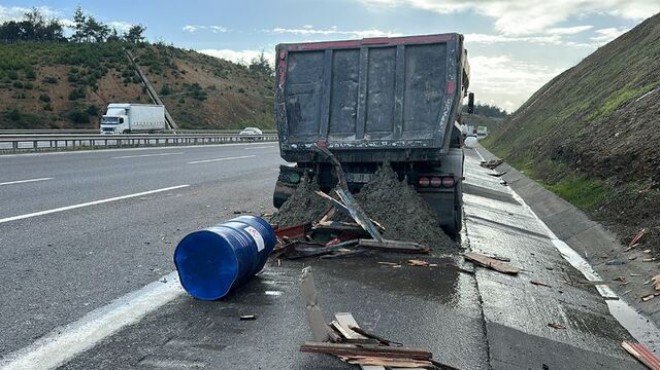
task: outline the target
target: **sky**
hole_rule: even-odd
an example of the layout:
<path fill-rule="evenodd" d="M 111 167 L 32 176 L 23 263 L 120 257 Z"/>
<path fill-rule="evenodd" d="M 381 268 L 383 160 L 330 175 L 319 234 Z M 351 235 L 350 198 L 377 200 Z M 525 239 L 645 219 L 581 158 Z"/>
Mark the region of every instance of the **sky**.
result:
<path fill-rule="evenodd" d="M 511 113 L 554 76 L 575 65 L 598 48 L 660 11 L 660 1 L 656 0 L 233 0 L 192 0 L 184 1 L 162 0 L 145 0 L 81 1 L 57 0 L 33 2 L 0 0 L 0 22 L 18 19 L 33 6 L 48 17 L 62 20 L 69 25 L 76 7 L 121 32 L 136 24 L 146 26 L 146 39 L 239 62 L 248 63 L 262 52 L 273 61 L 275 46 L 280 43 L 337 40 L 373 37 L 433 34 L 454 32 L 463 33 L 471 67 L 470 90 L 474 92 L 478 102 L 496 105 Z"/>

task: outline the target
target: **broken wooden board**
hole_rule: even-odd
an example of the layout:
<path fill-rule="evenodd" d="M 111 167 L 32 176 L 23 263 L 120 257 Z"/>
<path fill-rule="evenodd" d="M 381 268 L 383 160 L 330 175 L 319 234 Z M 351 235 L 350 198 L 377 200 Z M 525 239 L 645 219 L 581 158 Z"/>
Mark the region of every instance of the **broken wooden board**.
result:
<path fill-rule="evenodd" d="M 660 360 L 647 348 L 643 344 L 623 341 L 621 345 L 625 350 L 639 361 L 648 367 L 649 369 L 656 370 L 660 369 Z"/>
<path fill-rule="evenodd" d="M 477 253 L 471 252 L 467 252 L 464 254 L 464 258 L 469 261 L 473 262 L 481 266 L 485 267 L 504 273 L 513 275 L 517 275 L 521 269 L 519 269 L 506 262 L 500 261 L 494 259 Z"/>
<path fill-rule="evenodd" d="M 358 246 L 368 248 L 384 251 L 403 253 L 420 253 L 427 254 L 431 252 L 431 248 L 427 246 L 421 245 L 417 243 L 391 240 L 384 239 L 381 241 L 370 239 L 360 239 Z"/>
<path fill-rule="evenodd" d="M 304 299 L 308 322 L 310 326 L 315 341 L 322 342 L 330 339 L 336 341 L 339 339 L 338 335 L 326 324 L 318 301 L 318 294 L 314 282 L 310 266 L 303 269 L 301 279 L 301 284 L 302 294 Z"/>
<path fill-rule="evenodd" d="M 381 241 L 382 237 L 380 233 L 360 206 L 353 197 L 348 187 L 347 181 L 341 164 L 334 155 L 333 153 L 326 148 L 315 145 L 311 148 L 318 153 L 323 155 L 333 164 L 338 180 L 338 187 L 335 191 L 341 200 L 341 202 L 339 202 L 330 197 L 333 201 L 333 204 L 344 203 L 340 206 L 349 212 L 352 218 L 359 224 L 375 239 Z"/>
<path fill-rule="evenodd" d="M 331 354 L 340 357 L 373 357 L 395 359 L 406 359 L 422 361 L 430 361 L 432 357 L 431 352 L 423 349 L 394 347 L 371 345 L 361 345 L 319 342 L 307 342 L 299 348 L 302 352 Z"/>
<path fill-rule="evenodd" d="M 351 328 L 359 328 L 359 326 L 354 318 L 351 313 L 347 312 L 340 312 L 335 314 L 334 318 L 336 323 L 341 327 L 340 331 L 345 338 L 362 339 L 368 338 L 358 333 Z"/>
<path fill-rule="evenodd" d="M 382 240 L 382 236 L 374 224 L 360 208 L 358 211 L 358 207 L 352 196 L 348 197 L 345 192 L 340 189 L 335 191 L 342 200 L 342 201 L 335 199 L 320 191 L 314 192 L 321 197 L 330 201 L 333 205 L 349 214 L 357 223 L 364 230 L 373 238 L 377 240 Z M 353 203 L 347 203 L 346 200 L 347 200 Z"/>
<path fill-rule="evenodd" d="M 552 286 L 542 282 L 535 280 L 531 280 L 530 283 L 534 285 L 547 287 L 552 288 Z"/>
<path fill-rule="evenodd" d="M 422 369 L 432 367 L 435 365 L 430 361 L 411 360 L 403 358 L 399 359 L 393 358 L 387 358 L 364 356 L 338 356 L 343 361 L 352 364 L 358 365 L 367 366 L 381 366 L 390 368 L 394 367 L 404 369 Z"/>
<path fill-rule="evenodd" d="M 391 341 L 364 330 L 358 327 L 351 326 L 350 328 L 354 331 L 363 336 L 369 338 L 376 340 L 381 344 L 386 346 L 403 347 L 403 344 L 398 342 Z"/>
<path fill-rule="evenodd" d="M 660 274 L 657 275 L 651 278 L 651 280 L 654 284 L 654 288 L 656 291 L 660 291 Z"/>

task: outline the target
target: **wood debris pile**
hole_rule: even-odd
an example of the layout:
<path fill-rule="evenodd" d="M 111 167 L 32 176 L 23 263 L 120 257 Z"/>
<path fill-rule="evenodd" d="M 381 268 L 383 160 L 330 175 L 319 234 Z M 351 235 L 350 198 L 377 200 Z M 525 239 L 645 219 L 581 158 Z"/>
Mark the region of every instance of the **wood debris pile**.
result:
<path fill-rule="evenodd" d="M 300 352 L 330 354 L 345 362 L 373 370 L 389 367 L 413 369 L 456 369 L 450 366 L 439 363 L 432 359 L 432 353 L 425 349 L 405 347 L 400 343 L 386 339 L 362 329 L 355 320 L 351 313 L 336 313 L 333 320 L 328 325 L 325 321 L 318 300 L 318 294 L 315 287 L 311 268 L 307 267 L 303 271 L 301 279 L 302 293 L 305 301 L 307 316 L 314 340 L 305 343 L 300 347 Z"/>

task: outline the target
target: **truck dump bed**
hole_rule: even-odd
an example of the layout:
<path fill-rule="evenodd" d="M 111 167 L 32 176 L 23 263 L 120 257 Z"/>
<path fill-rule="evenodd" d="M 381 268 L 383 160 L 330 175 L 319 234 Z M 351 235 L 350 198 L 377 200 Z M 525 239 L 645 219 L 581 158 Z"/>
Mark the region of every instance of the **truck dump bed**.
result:
<path fill-rule="evenodd" d="M 287 161 L 298 162 L 313 161 L 313 152 L 308 148 L 315 143 L 323 142 L 344 162 L 365 162 L 365 155 L 376 157 L 380 160 L 434 160 L 446 153 L 454 121 L 460 110 L 462 97 L 467 90 L 467 65 L 462 36 L 458 33 L 437 35 L 278 45 L 277 52 L 275 109 L 282 157 Z"/>

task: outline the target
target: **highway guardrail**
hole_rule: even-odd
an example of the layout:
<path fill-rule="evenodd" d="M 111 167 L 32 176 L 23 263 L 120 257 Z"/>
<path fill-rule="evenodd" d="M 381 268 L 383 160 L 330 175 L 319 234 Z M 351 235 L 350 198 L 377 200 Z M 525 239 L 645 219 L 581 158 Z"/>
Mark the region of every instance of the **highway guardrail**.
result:
<path fill-rule="evenodd" d="M 267 134 L 250 136 L 220 133 L 220 134 L 154 134 L 104 135 L 81 134 L 69 135 L 56 134 L 10 135 L 0 135 L 0 154 L 7 153 L 46 151 L 79 150 L 84 149 L 98 149 L 144 147 L 192 145 L 202 145 L 247 142 L 268 142 L 277 141 L 277 134 Z"/>

